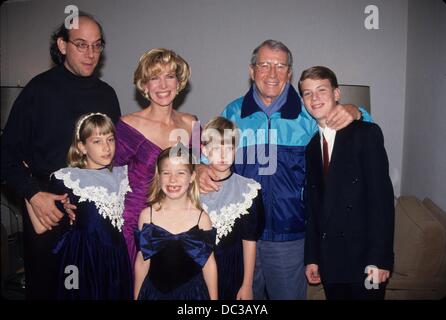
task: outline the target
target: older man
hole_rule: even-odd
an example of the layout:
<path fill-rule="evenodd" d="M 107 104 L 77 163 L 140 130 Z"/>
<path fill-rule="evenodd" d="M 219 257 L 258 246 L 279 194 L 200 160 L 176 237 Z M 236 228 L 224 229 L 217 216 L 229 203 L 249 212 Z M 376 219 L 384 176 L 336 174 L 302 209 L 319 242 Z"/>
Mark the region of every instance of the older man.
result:
<path fill-rule="evenodd" d="M 222 113 L 223 116 L 235 122 L 242 132 L 242 136 L 234 170 L 241 175 L 257 180 L 261 184 L 265 211 L 265 228 L 262 236 L 257 245 L 257 255 L 253 289 L 255 299 L 306 299 L 306 283 L 304 265 L 304 246 L 306 215 L 303 199 L 303 190 L 305 178 L 305 147 L 317 130 L 317 123 L 305 109 L 298 93 L 290 83 L 292 72 L 292 53 L 283 43 L 273 40 L 266 40 L 253 51 L 250 68 L 250 76 L 253 83 L 248 93 L 229 104 Z M 340 130 L 356 119 L 361 119 L 361 113 L 355 106 L 349 105 L 345 106 L 339 105 L 329 114 L 327 126 Z M 212 181 L 214 174 L 209 168 L 200 169 L 200 183 L 202 191 L 207 192 L 218 190 L 218 184 Z"/>
<path fill-rule="evenodd" d="M 28 215 L 24 214 L 24 239 L 26 290 L 27 299 L 45 299 L 54 297 L 54 258 L 51 254 L 51 249 L 63 228 L 57 224 L 63 216 L 54 203 L 65 199 L 65 195 L 57 195 L 46 192 L 49 175 L 54 171 L 66 165 L 66 159 L 76 119 L 84 113 L 93 112 L 107 113 L 115 122 L 120 116 L 120 109 L 115 90 L 93 75 L 101 56 L 105 42 L 100 24 L 90 15 L 83 13 L 78 17 L 78 29 L 68 29 L 63 23 L 52 36 L 51 56 L 57 66 L 33 78 L 22 91 L 13 106 L 2 137 L 2 178 L 19 196 L 28 200 L 41 223 L 54 231 L 37 236 L 32 227 Z"/>

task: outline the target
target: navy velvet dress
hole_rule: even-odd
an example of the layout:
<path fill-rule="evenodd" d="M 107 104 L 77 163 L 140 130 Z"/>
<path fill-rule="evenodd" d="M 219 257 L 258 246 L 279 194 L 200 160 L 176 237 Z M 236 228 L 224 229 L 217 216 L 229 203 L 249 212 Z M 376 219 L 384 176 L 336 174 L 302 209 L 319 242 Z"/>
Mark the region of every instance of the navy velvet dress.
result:
<path fill-rule="evenodd" d="M 52 176 L 51 181 L 51 191 L 58 194 L 68 193 L 71 202 L 77 206 L 75 221 L 62 236 L 54 247 L 53 252 L 57 257 L 59 264 L 59 277 L 57 285 L 57 298 L 72 300 L 110 300 L 132 299 L 133 293 L 133 287 L 132 270 L 123 234 L 114 226 L 115 222 L 100 214 L 95 202 L 87 200 L 80 201 L 80 197 L 74 194 L 72 189 L 67 187 L 64 182 Z M 78 288 L 72 288 L 75 283 L 71 279 L 76 276 L 71 267 L 66 270 L 67 266 L 75 266 L 78 271 Z M 59 209 L 63 211 L 63 207 L 58 203 Z M 103 172 L 107 176 L 107 168 Z M 63 219 L 68 220 L 67 214 Z M 68 282 L 68 289 L 65 283 Z"/>
<path fill-rule="evenodd" d="M 221 181 L 220 191 L 200 195 L 203 207 L 208 213 L 213 225 L 217 230 L 217 240 L 215 252 L 215 256 L 218 272 L 218 291 L 220 300 L 235 300 L 244 278 L 243 244 L 243 240 L 257 241 L 263 232 L 264 222 L 264 210 L 260 187 L 259 183 L 234 173 Z"/>
<path fill-rule="evenodd" d="M 163 228 L 152 223 L 142 225 L 142 230 L 135 231 L 135 241 L 145 260 L 151 259 L 149 271 L 143 282 L 138 296 L 138 300 L 209 300 L 209 295 L 207 287 L 203 277 L 202 269 L 214 249 L 216 229 L 206 230 L 199 229 L 198 224 L 187 231 L 177 234 L 173 234 Z"/>

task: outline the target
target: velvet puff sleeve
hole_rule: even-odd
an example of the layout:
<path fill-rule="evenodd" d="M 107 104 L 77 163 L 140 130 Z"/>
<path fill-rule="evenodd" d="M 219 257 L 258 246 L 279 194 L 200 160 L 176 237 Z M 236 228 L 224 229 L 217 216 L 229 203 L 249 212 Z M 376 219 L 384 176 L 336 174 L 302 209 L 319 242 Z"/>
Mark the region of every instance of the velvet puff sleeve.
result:
<path fill-rule="evenodd" d="M 260 238 L 263 232 L 265 221 L 264 209 L 262 195 L 262 191 L 258 189 L 258 193 L 256 197 L 252 199 L 252 205 L 248 210 L 248 214 L 242 216 L 241 225 L 241 236 L 243 240 L 247 240 L 256 241 Z"/>

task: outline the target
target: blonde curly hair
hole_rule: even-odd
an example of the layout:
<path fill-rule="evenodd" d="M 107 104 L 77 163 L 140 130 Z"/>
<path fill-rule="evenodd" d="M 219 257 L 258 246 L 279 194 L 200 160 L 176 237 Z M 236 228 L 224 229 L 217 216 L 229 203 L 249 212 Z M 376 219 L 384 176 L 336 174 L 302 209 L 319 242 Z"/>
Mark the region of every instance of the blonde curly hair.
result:
<path fill-rule="evenodd" d="M 151 76 L 159 74 L 161 71 L 161 67 L 168 66 L 171 71 L 175 73 L 178 83 L 177 93 L 183 90 L 186 86 L 191 73 L 188 63 L 180 56 L 174 52 L 174 51 L 162 48 L 154 48 L 144 53 L 140 58 L 138 66 L 134 73 L 134 83 L 139 92 L 147 99 L 149 98 L 145 88 L 145 84 L 149 80 Z"/>

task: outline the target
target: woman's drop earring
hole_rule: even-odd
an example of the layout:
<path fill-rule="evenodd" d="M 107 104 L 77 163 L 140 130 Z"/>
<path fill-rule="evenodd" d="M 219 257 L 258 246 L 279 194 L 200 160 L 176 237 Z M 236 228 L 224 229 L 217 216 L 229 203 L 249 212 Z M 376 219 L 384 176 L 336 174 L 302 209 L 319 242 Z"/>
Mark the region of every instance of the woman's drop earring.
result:
<path fill-rule="evenodd" d="M 143 94 L 146 99 L 150 101 L 150 97 L 149 96 L 148 91 L 146 88 L 144 91 L 144 94 Z"/>

